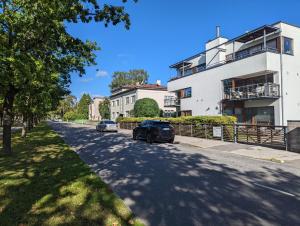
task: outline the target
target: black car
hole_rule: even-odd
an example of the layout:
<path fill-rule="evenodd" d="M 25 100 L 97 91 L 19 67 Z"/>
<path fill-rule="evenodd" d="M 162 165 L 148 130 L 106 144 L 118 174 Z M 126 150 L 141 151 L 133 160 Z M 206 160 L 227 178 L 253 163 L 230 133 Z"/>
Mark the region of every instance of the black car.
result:
<path fill-rule="evenodd" d="M 133 139 L 135 140 L 139 139 L 143 139 L 147 141 L 148 143 L 157 142 L 166 142 L 173 143 L 174 141 L 175 133 L 174 129 L 170 124 L 170 123 L 165 121 L 151 120 L 145 120 L 136 127 L 133 131 Z"/>

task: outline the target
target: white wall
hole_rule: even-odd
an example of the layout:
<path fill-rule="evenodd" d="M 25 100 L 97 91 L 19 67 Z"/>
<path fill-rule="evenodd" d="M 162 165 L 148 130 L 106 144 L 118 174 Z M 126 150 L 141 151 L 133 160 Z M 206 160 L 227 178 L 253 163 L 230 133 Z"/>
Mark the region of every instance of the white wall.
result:
<path fill-rule="evenodd" d="M 101 116 L 99 112 L 99 105 L 103 100 L 104 102 L 104 98 L 94 98 L 92 103 L 89 106 L 89 120 L 92 120 L 97 121 L 101 120 Z"/>
<path fill-rule="evenodd" d="M 192 98 L 185 98 L 181 100 L 181 111 L 192 110 L 192 115 L 220 115 L 220 105 L 223 97 L 222 82 L 225 79 L 236 77 L 242 77 L 242 76 L 266 73 L 268 71 L 277 71 L 281 68 L 277 66 L 267 62 L 272 61 L 277 61 L 281 58 L 279 54 L 271 53 L 262 53 L 260 54 L 214 68 L 169 82 L 168 87 L 168 91 L 175 91 L 189 87 L 192 87 Z"/>
<path fill-rule="evenodd" d="M 284 118 L 284 124 L 287 125 L 287 120 L 300 120 L 300 28 L 283 23 L 276 25 L 281 28 L 282 32 L 282 36 L 294 39 L 293 40 L 294 49 L 294 56 L 284 54 L 282 55 L 283 69 L 282 73 L 283 83 L 283 91 L 282 96 L 283 94 Z"/>

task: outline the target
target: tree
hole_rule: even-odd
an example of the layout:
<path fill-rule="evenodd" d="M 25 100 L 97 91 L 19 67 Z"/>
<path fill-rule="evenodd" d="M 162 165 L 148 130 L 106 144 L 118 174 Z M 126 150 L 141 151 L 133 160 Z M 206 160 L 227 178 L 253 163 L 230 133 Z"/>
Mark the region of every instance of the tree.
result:
<path fill-rule="evenodd" d="M 134 116 L 137 117 L 158 117 L 160 113 L 160 111 L 159 107 L 157 103 L 154 99 L 148 98 L 145 98 L 137 100 L 134 106 Z"/>
<path fill-rule="evenodd" d="M 113 90 L 121 87 L 125 85 L 145 84 L 147 84 L 149 75 L 148 74 L 145 70 L 139 69 L 141 70 L 131 70 L 128 72 L 114 72 L 111 84 L 110 85 L 110 89 Z"/>
<path fill-rule="evenodd" d="M 110 100 L 107 98 L 105 98 L 104 101 L 99 103 L 99 112 L 101 116 L 102 119 L 110 119 Z"/>
<path fill-rule="evenodd" d="M 12 154 L 11 145 L 11 128 L 13 120 L 13 111 L 16 95 L 25 92 L 30 84 L 37 83 L 43 83 L 46 78 L 53 74 L 58 74 L 61 79 L 70 83 L 70 72 L 78 72 L 80 76 L 85 74 L 85 67 L 94 63 L 95 56 L 93 52 L 98 49 L 95 43 L 78 39 L 68 33 L 65 26 L 65 22 L 74 23 L 82 22 L 87 23 L 93 21 L 98 22 L 102 22 L 107 26 L 111 23 L 114 25 L 123 22 L 128 30 L 130 23 L 129 16 L 125 11 L 124 6 L 115 6 L 104 4 L 100 7 L 96 0 L 53 0 L 49 1 L 41 0 L 0 0 L 0 89 L 3 93 L 3 151 L 8 154 Z M 44 86 L 43 92 L 49 91 L 47 86 Z M 128 0 L 122 0 L 124 3 Z"/>
<path fill-rule="evenodd" d="M 89 94 L 86 94 L 84 93 L 81 98 L 79 102 L 78 103 L 77 108 L 77 112 L 78 114 L 83 116 L 83 119 L 88 119 L 89 117 L 89 106 L 92 102 L 92 100 Z"/>
<path fill-rule="evenodd" d="M 61 101 L 60 99 L 59 105 L 57 109 L 57 114 L 58 114 L 60 118 L 63 118 L 66 112 L 74 111 L 74 110 L 76 106 L 76 97 L 72 95 L 66 95 Z"/>

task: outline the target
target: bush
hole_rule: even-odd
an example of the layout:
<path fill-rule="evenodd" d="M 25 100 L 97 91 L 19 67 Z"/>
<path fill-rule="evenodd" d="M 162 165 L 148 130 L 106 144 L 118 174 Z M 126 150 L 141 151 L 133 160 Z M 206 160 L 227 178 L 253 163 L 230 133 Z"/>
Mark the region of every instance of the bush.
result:
<path fill-rule="evenodd" d="M 137 100 L 134 106 L 134 116 L 137 117 L 157 117 L 160 115 L 160 111 L 159 107 L 157 103 L 154 99 L 148 98 L 145 98 Z"/>
<path fill-rule="evenodd" d="M 141 122 L 145 120 L 158 120 L 169 121 L 170 123 L 179 124 L 179 123 L 184 124 L 217 124 L 215 125 L 224 124 L 233 124 L 237 121 L 236 117 L 232 116 L 184 116 L 182 117 L 172 118 L 152 117 L 147 117 L 127 118 L 120 118 L 116 121 L 121 122 Z"/>
<path fill-rule="evenodd" d="M 66 121 L 73 121 L 78 120 L 85 119 L 85 115 L 72 111 L 68 111 L 70 112 L 66 112 L 64 115 L 64 118 L 62 118 Z"/>

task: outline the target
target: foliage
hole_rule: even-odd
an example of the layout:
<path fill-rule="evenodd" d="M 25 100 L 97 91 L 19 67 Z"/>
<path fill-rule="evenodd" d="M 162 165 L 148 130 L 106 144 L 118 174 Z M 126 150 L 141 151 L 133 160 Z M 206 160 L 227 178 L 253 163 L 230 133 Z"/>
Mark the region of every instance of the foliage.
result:
<path fill-rule="evenodd" d="M 106 225 L 143 225 L 134 219 L 132 213 L 119 197 L 115 195 L 107 185 L 94 173 L 90 169 L 69 146 L 65 144 L 58 134 L 53 131 L 45 124 L 41 124 L 32 131 L 25 140 L 20 138 L 20 134 L 16 134 L 13 139 L 13 145 L 15 152 L 14 157 L 8 157 L 0 154 L 0 163 L 1 167 L 0 178 L 0 213 L 1 225 Z"/>
<path fill-rule="evenodd" d="M 56 111 L 57 115 L 59 115 L 60 118 L 63 118 L 66 112 L 69 112 L 74 110 L 76 106 L 76 97 L 72 95 L 68 95 L 64 97 L 62 98 L 64 99 L 60 100 L 60 101 Z"/>
<path fill-rule="evenodd" d="M 39 105 L 41 100 L 46 99 L 47 107 L 42 103 L 42 107 L 38 106 L 38 111 L 35 107 L 29 108 L 32 110 L 31 114 L 38 118 L 49 110 L 48 106 L 53 106 L 57 105 L 57 101 L 66 93 L 54 96 L 51 90 L 52 89 L 50 76 L 58 76 L 57 83 L 70 84 L 70 74 L 75 72 L 81 76 L 85 74 L 85 67 L 91 65 L 95 64 L 95 58 L 94 51 L 99 49 L 95 43 L 88 41 L 83 41 L 69 34 L 65 26 L 66 22 L 71 23 L 76 23 L 103 22 L 105 26 L 112 24 L 124 23 L 127 30 L 130 25 L 129 15 L 125 11 L 124 6 L 115 6 L 107 4 L 100 4 L 95 0 L 53 0 L 49 1 L 41 0 L 1 0 L 0 5 L 0 89 L 4 98 L 3 111 L 3 148 L 5 153 L 11 154 L 11 129 L 16 103 L 16 95 L 20 95 L 19 98 L 24 99 L 28 98 L 28 89 L 30 89 L 30 99 Z M 25 105 L 21 105 L 18 109 L 24 109 Z M 33 96 L 31 90 L 37 90 Z M 47 99 L 51 95 L 51 104 Z M 123 4 L 128 0 L 122 0 Z"/>
<path fill-rule="evenodd" d="M 63 117 L 64 120 L 66 121 L 70 121 L 81 120 L 86 119 L 85 116 L 85 115 L 80 114 L 75 111 L 69 111 L 65 113 Z"/>
<path fill-rule="evenodd" d="M 117 121 L 120 122 L 141 122 L 145 120 L 157 120 L 168 121 L 175 124 L 181 123 L 184 124 L 213 124 L 217 125 L 222 124 L 233 124 L 237 121 L 236 117 L 232 116 L 182 116 L 184 117 L 170 118 L 164 118 L 158 117 L 152 118 L 148 117 L 128 118 L 122 118 Z"/>
<path fill-rule="evenodd" d="M 107 98 L 105 98 L 104 101 L 99 103 L 99 112 L 101 116 L 102 119 L 110 119 L 110 100 Z"/>
<path fill-rule="evenodd" d="M 154 99 L 148 98 L 144 98 L 136 101 L 134 107 L 134 116 L 137 117 L 157 117 L 160 115 L 160 111 L 159 107 L 157 103 Z"/>
<path fill-rule="evenodd" d="M 78 114 L 83 116 L 83 119 L 88 119 L 89 117 L 89 106 L 92 102 L 92 100 L 89 94 L 83 94 L 79 102 L 78 103 L 77 108 L 77 112 Z"/>
<path fill-rule="evenodd" d="M 136 70 L 131 70 L 128 72 L 114 72 L 112 79 L 112 81 L 110 85 L 110 89 L 113 90 L 114 90 L 121 87 L 125 85 L 146 84 L 148 83 L 148 77 L 149 77 L 148 73 L 144 70 L 140 69 Z"/>

